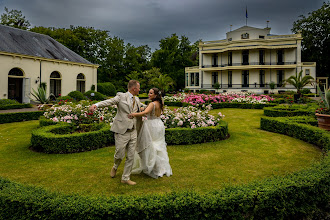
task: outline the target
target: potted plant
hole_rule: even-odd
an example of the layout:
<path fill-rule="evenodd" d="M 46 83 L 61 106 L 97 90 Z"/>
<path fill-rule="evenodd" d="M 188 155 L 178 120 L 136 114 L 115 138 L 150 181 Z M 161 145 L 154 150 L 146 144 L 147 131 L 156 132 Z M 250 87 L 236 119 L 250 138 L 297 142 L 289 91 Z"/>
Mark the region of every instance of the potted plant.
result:
<path fill-rule="evenodd" d="M 321 98 L 321 100 L 319 103 L 319 107 L 316 111 L 316 115 L 318 122 L 318 127 L 329 131 L 330 129 L 330 89 L 326 89 L 324 86 L 324 95 L 322 92 L 319 86 L 317 84 L 317 87 L 318 93 Z"/>
<path fill-rule="evenodd" d="M 291 76 L 283 82 L 286 84 L 286 83 L 290 84 L 296 88 L 297 92 L 298 93 L 294 94 L 294 101 L 296 104 L 301 97 L 301 91 L 306 85 L 311 84 L 314 79 L 313 77 L 309 75 L 304 75 L 306 76 L 302 77 L 302 71 L 303 73 L 302 69 L 299 73 L 296 72 L 295 76 Z"/>
<path fill-rule="evenodd" d="M 275 82 L 271 81 L 269 84 L 269 86 L 273 94 L 273 90 L 274 90 L 276 85 Z"/>
<path fill-rule="evenodd" d="M 217 81 L 215 84 L 214 82 L 213 88 L 217 89 L 216 90 L 217 93 L 219 88 L 220 88 L 220 85 Z"/>

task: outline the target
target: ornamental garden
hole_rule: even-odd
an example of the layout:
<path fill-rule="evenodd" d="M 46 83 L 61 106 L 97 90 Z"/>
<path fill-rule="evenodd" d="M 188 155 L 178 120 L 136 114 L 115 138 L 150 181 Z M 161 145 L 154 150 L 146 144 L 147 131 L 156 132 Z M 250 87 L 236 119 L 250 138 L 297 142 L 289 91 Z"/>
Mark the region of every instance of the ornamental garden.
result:
<path fill-rule="evenodd" d="M 244 93 L 208 94 L 179 93 L 175 95 L 163 97 L 166 107 L 161 117 L 166 127 L 166 140 L 173 176 L 154 180 L 142 174 L 130 176 L 138 184 L 133 187 L 121 184 L 118 178 L 111 179 L 109 172 L 113 163 L 114 145 L 113 133 L 109 130 L 116 111 L 116 106 L 102 109 L 90 114 L 88 107 L 97 101 L 84 100 L 76 101 L 73 96 L 60 99 L 51 107 L 43 106 L 43 111 L 16 113 L 0 113 L 1 128 L 0 157 L 3 162 L 0 171 L 0 188 L 1 218 L 52 219 L 121 219 L 124 214 L 129 219 L 211 219 L 215 218 L 232 219 L 279 219 L 324 218 L 329 208 L 329 164 L 328 153 L 330 141 L 329 132 L 319 128 L 315 114 L 320 104 L 306 97 L 301 99 L 299 103 L 293 103 L 293 96 L 286 94 L 269 96 Z M 19 104 L 0 100 L 1 108 L 18 108 Z M 119 177 L 123 169 L 123 163 L 119 169 Z"/>

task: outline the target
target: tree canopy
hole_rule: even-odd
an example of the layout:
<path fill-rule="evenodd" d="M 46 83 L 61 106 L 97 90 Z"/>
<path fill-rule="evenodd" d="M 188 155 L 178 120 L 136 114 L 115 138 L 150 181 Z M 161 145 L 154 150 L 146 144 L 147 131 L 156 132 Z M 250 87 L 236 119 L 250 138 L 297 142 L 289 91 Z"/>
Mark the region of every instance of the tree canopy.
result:
<path fill-rule="evenodd" d="M 308 17 L 301 15 L 299 20 L 295 21 L 292 30 L 295 34 L 301 31 L 303 39 L 302 42 L 302 60 L 312 62 L 316 62 L 317 68 L 317 76 L 330 76 L 330 71 L 329 67 L 330 63 L 330 21 L 330 3 L 323 3 L 321 8 L 312 12 L 308 13 Z"/>
<path fill-rule="evenodd" d="M 1 16 L 1 24 L 9 26 L 26 30 L 27 29 L 30 27 L 30 24 L 28 20 L 23 16 L 21 11 L 17 10 L 13 10 L 15 9 L 9 11 L 9 9 L 5 7 L 5 14 L 4 12 Z"/>

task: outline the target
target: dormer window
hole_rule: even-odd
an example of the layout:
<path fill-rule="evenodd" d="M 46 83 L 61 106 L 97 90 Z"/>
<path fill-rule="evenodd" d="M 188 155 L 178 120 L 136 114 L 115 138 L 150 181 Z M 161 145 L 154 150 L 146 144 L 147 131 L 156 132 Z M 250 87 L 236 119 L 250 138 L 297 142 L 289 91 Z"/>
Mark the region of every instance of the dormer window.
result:
<path fill-rule="evenodd" d="M 249 34 L 247 33 L 245 33 L 241 35 L 241 39 L 249 39 Z"/>
<path fill-rule="evenodd" d="M 265 37 L 266 36 L 260 35 L 259 34 L 259 39 L 264 39 Z"/>

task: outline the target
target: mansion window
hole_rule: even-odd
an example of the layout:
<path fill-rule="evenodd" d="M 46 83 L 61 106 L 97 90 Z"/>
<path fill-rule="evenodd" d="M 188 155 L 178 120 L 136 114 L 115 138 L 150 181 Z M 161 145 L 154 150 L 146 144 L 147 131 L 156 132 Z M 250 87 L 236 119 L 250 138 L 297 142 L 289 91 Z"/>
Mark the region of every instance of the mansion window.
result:
<path fill-rule="evenodd" d="M 244 70 L 242 73 L 242 87 L 249 87 L 249 71 L 248 70 Z"/>
<path fill-rule="evenodd" d="M 77 86 L 76 90 L 81 92 L 84 93 L 85 93 L 85 78 L 84 74 L 80 73 L 79 73 L 77 77 Z"/>
<path fill-rule="evenodd" d="M 305 75 L 310 75 L 310 69 L 306 69 L 305 71 Z"/>
<path fill-rule="evenodd" d="M 283 86 L 284 76 L 284 70 L 278 70 L 277 73 L 277 85 L 278 87 L 282 87 Z"/>
<path fill-rule="evenodd" d="M 277 65 L 283 65 L 284 63 L 284 59 L 283 61 L 284 55 L 284 51 L 282 50 L 278 50 L 277 53 Z"/>
<path fill-rule="evenodd" d="M 242 53 L 242 65 L 249 65 L 249 51 L 247 50 L 243 50 Z"/>
<path fill-rule="evenodd" d="M 218 72 L 212 72 L 212 86 L 216 83 L 218 83 Z"/>
<path fill-rule="evenodd" d="M 59 72 L 55 71 L 53 71 L 50 76 L 50 94 L 52 94 L 56 96 L 56 97 L 60 96 L 61 92 L 61 77 Z"/>
<path fill-rule="evenodd" d="M 247 33 L 245 33 L 241 35 L 241 39 L 249 39 L 249 34 Z"/>
<path fill-rule="evenodd" d="M 214 54 L 212 57 L 212 67 L 217 67 L 218 65 L 218 58 L 217 54 Z"/>
<path fill-rule="evenodd" d="M 186 86 L 189 86 L 189 75 L 190 74 L 186 73 Z"/>
<path fill-rule="evenodd" d="M 190 77 L 190 86 L 199 86 L 199 74 L 198 72 L 196 73 L 189 73 L 191 74 Z"/>
<path fill-rule="evenodd" d="M 264 58 L 265 54 L 265 51 L 263 50 L 259 50 L 259 65 L 265 65 L 265 56 Z"/>
<path fill-rule="evenodd" d="M 228 66 L 232 66 L 232 52 L 228 52 Z"/>
<path fill-rule="evenodd" d="M 228 86 L 229 88 L 232 87 L 232 71 L 228 71 Z"/>
<path fill-rule="evenodd" d="M 259 81 L 260 87 L 264 87 L 265 85 L 265 70 L 260 70 L 259 75 Z"/>
<path fill-rule="evenodd" d="M 199 86 L 199 74 L 197 71 L 195 74 L 195 86 Z"/>

